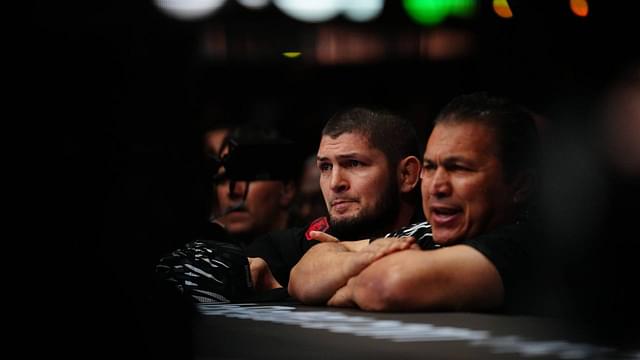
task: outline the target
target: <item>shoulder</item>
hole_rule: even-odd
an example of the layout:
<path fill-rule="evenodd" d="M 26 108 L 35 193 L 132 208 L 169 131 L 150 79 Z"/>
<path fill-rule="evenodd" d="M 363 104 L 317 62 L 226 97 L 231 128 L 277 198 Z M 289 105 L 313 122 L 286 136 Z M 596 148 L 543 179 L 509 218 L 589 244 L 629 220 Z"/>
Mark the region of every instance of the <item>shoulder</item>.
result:
<path fill-rule="evenodd" d="M 309 224 L 304 233 L 305 239 L 311 241 L 312 239 L 310 235 L 311 230 L 312 231 L 316 231 L 327 232 L 330 228 L 329 222 L 327 217 L 323 216 L 316 219 Z"/>
<path fill-rule="evenodd" d="M 473 247 L 483 251 L 498 251 L 498 249 L 509 249 L 510 252 L 516 251 L 526 251 L 530 244 L 539 234 L 531 224 L 527 223 L 513 223 L 515 224 L 504 225 L 486 233 L 473 238 L 464 240 L 462 243 Z"/>
<path fill-rule="evenodd" d="M 412 224 L 390 233 L 384 237 L 392 237 L 411 236 L 415 238 L 419 246 L 424 250 L 431 249 L 439 248 L 440 246 L 433 241 L 431 224 L 427 221 L 423 221 L 421 222 Z"/>
<path fill-rule="evenodd" d="M 297 254 L 306 252 L 312 246 L 319 242 L 308 237 L 309 232 L 315 230 L 321 231 L 325 230 L 323 223 L 326 222 L 326 218 L 319 218 L 312 222 L 306 227 L 297 227 L 271 232 L 261 236 L 254 240 L 249 246 L 249 252 L 252 254 L 277 251 L 276 252 L 287 254 L 293 253 Z M 328 221 L 327 228 L 328 230 Z"/>
<path fill-rule="evenodd" d="M 528 223 L 518 223 L 499 227 L 494 230 L 487 233 L 471 239 L 464 240 L 461 244 L 469 246 L 479 252 L 490 261 L 497 270 L 501 277 L 505 287 L 508 289 L 519 286 L 518 284 L 526 281 L 532 274 L 532 247 L 539 242 L 537 238 L 539 234 L 535 227 Z"/>

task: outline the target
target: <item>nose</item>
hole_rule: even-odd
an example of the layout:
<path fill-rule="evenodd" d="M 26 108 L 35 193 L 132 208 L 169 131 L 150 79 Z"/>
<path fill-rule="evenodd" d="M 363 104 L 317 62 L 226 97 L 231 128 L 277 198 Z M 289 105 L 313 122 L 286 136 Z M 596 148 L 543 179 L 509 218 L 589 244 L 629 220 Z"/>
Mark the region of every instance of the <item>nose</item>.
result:
<path fill-rule="evenodd" d="M 446 197 L 451 195 L 452 188 L 450 182 L 449 175 L 446 170 L 439 166 L 435 171 L 432 176 L 429 180 L 429 195 L 439 198 Z"/>
<path fill-rule="evenodd" d="M 346 178 L 340 168 L 341 167 L 334 166 L 331 173 L 330 186 L 331 190 L 338 193 L 348 190 L 349 184 Z"/>
<path fill-rule="evenodd" d="M 246 185 L 247 186 L 245 181 L 235 181 L 231 180 L 230 182 L 229 180 L 229 189 L 228 194 L 229 198 L 233 199 L 242 198 L 246 189 Z"/>

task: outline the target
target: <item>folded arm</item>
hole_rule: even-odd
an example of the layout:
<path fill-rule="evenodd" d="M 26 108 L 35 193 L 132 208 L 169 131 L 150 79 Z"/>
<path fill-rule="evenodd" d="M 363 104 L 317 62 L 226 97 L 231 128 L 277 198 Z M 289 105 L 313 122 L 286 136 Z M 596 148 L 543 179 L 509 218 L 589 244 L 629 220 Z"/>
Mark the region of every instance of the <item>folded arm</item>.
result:
<path fill-rule="evenodd" d="M 450 247 L 429 251 L 410 250 L 394 253 L 384 257 L 373 263 L 356 276 L 352 278 L 332 296 L 328 303 L 332 306 L 352 306 L 374 311 L 454 310 L 461 311 L 487 310 L 497 308 L 502 304 L 504 291 L 501 277 L 492 263 L 478 251 L 466 245 L 457 245 Z"/>
<path fill-rule="evenodd" d="M 414 242 L 414 238 L 390 238 L 378 240 L 370 244 L 368 240 L 364 240 L 352 242 L 324 242 L 312 247 L 292 269 L 288 288 L 289 294 L 304 303 L 311 304 L 325 304 L 336 292 L 346 284 L 349 279 L 358 274 L 373 262 L 391 253 L 409 248 Z"/>

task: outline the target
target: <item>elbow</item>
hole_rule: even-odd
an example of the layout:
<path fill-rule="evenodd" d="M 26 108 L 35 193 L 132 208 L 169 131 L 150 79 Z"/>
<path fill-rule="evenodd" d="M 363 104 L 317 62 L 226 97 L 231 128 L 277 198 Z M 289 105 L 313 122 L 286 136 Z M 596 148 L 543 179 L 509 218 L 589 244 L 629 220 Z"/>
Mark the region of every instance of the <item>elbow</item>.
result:
<path fill-rule="evenodd" d="M 295 266 L 291 270 L 287 291 L 288 290 L 289 295 L 302 302 L 302 300 L 307 292 L 304 286 L 303 282 L 299 281 L 299 272 Z"/>
<path fill-rule="evenodd" d="M 318 299 L 318 295 L 316 293 L 315 288 L 312 281 L 305 281 L 304 276 L 299 268 L 294 266 L 291 272 L 287 290 L 288 290 L 289 295 L 304 304 L 313 305 L 317 305 L 322 304 L 322 301 Z"/>
<path fill-rule="evenodd" d="M 405 310 L 405 301 L 404 296 L 406 293 L 406 285 L 401 275 L 393 272 L 389 272 L 382 276 L 365 272 L 354 278 L 353 287 L 353 294 L 355 303 L 362 309 L 368 311 L 400 311 Z"/>

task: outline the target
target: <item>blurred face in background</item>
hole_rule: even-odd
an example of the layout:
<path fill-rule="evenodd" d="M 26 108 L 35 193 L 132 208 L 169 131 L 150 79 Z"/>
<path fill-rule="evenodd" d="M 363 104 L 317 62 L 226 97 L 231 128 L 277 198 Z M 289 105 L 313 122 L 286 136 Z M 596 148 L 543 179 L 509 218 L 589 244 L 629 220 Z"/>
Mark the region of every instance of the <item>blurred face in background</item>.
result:
<path fill-rule="evenodd" d="M 205 134 L 205 145 L 206 151 L 213 155 L 219 155 L 221 150 L 222 145 L 226 137 L 230 131 L 228 128 L 222 128 L 209 131 Z"/>
<path fill-rule="evenodd" d="M 636 177 L 640 176 L 640 141 L 637 140 L 640 133 L 640 66 L 635 71 L 635 81 L 629 79 L 624 85 L 620 85 L 609 93 L 605 109 L 605 120 L 602 125 L 607 154 L 615 167 L 624 174 Z"/>
<path fill-rule="evenodd" d="M 303 223 L 308 223 L 320 217 L 327 215 L 327 211 L 320 187 L 319 183 L 320 177 L 320 171 L 316 163 L 316 156 L 312 156 L 305 161 L 304 168 L 299 190 L 297 215 Z"/>
<path fill-rule="evenodd" d="M 258 235 L 285 228 L 287 224 L 288 214 L 288 208 L 295 194 L 295 189 L 292 183 L 285 184 L 281 181 L 269 180 L 249 181 L 231 181 L 224 178 L 225 170 L 223 166 L 218 173 L 219 179 L 216 184 L 216 192 L 219 210 L 219 215 L 215 220 L 224 225 L 229 233 L 233 235 Z M 223 149 L 222 156 L 226 155 L 228 149 Z"/>

